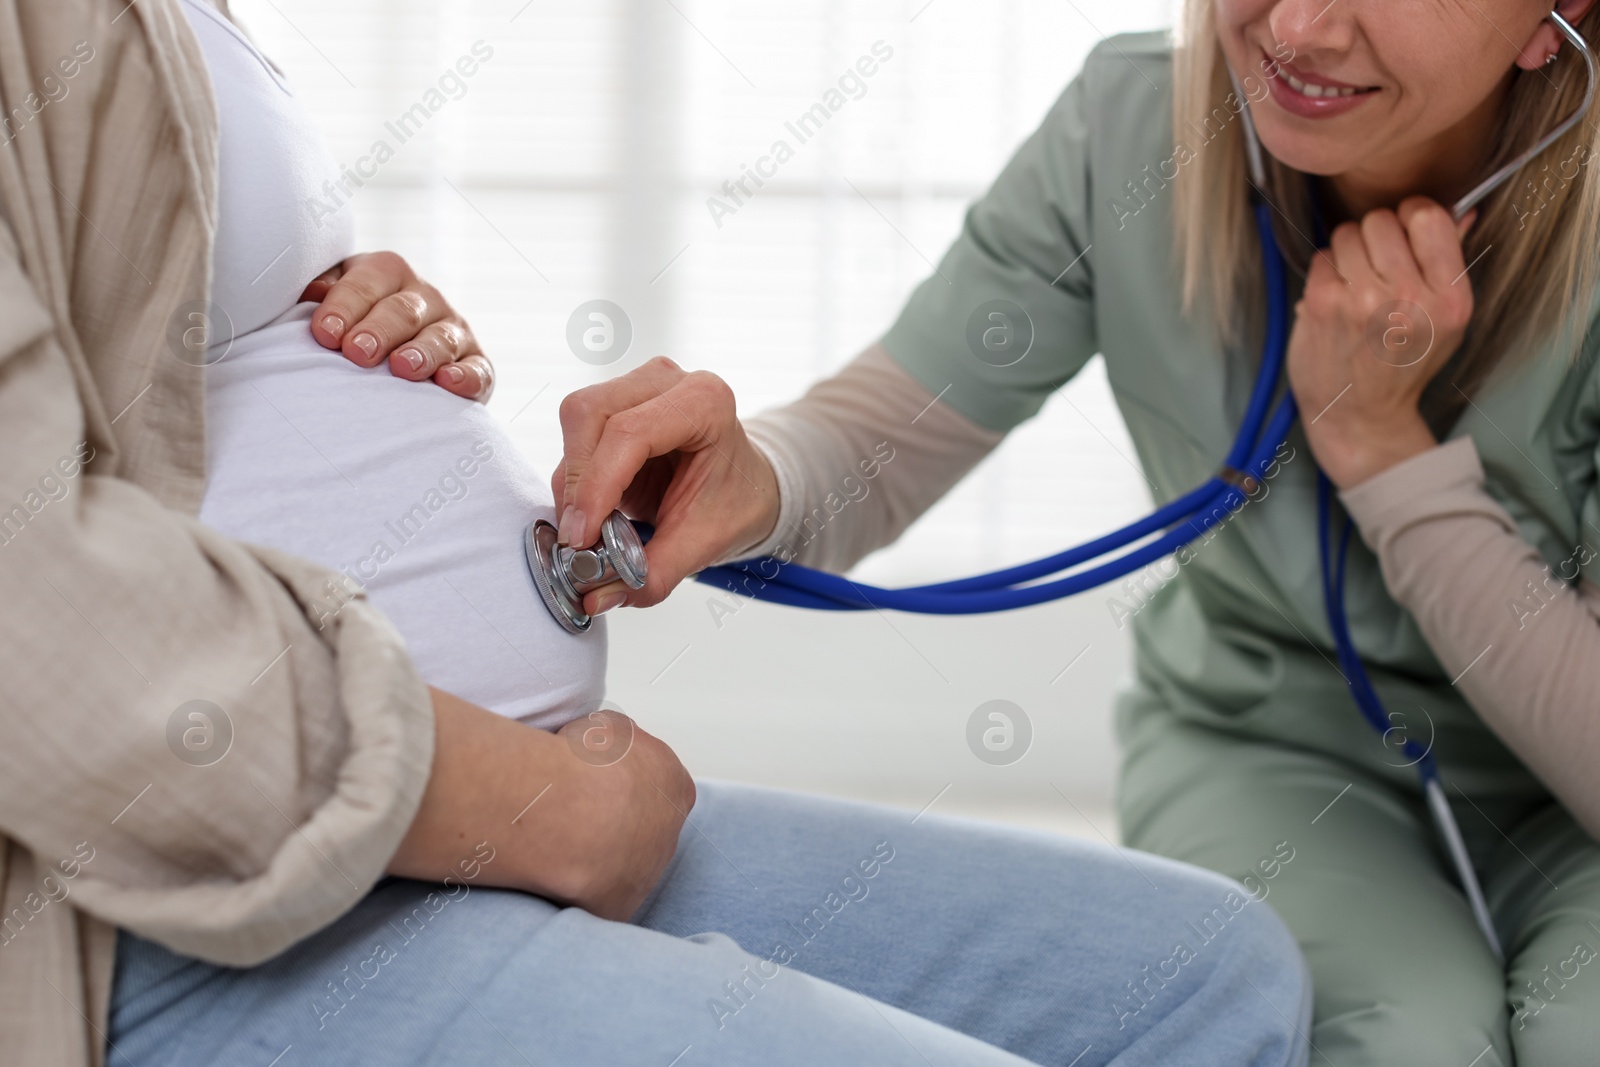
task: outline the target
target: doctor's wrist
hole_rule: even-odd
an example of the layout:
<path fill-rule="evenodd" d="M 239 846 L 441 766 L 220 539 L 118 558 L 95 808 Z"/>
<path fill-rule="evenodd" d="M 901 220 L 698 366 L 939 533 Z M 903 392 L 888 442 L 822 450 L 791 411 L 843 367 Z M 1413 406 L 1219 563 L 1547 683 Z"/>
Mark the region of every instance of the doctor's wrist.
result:
<path fill-rule="evenodd" d="M 1319 434 L 1308 427 L 1308 437 L 1319 465 L 1335 487 L 1342 491 L 1352 489 L 1395 466 L 1438 447 L 1438 441 L 1419 413 L 1415 418 L 1384 425 L 1364 424 L 1345 427 L 1329 427 Z"/>
<path fill-rule="evenodd" d="M 782 451 L 763 437 L 758 428 L 746 426 L 746 435 L 756 459 L 754 466 L 765 469 L 756 475 L 758 490 L 747 496 L 748 513 L 728 548 L 713 561 L 712 565 L 721 565 L 732 561 L 751 559 L 771 554 L 779 540 L 778 533 L 786 527 L 787 512 L 793 512 L 797 478 Z"/>

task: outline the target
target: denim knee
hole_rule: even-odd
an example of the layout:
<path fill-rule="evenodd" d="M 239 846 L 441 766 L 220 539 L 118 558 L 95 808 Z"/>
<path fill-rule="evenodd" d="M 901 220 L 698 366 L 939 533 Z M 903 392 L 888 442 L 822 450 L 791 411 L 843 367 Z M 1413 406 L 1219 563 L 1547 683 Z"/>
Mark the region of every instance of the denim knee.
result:
<path fill-rule="evenodd" d="M 1287 926 L 1270 905 L 1250 895 L 1241 885 L 1229 884 L 1247 902 L 1233 918 L 1236 936 L 1225 964 L 1211 980 L 1226 986 L 1226 997 L 1240 1005 L 1239 1019 L 1253 1019 L 1260 1054 L 1252 1063 L 1300 1065 L 1308 1062 L 1313 1000 L 1312 978 L 1306 960 Z"/>
<path fill-rule="evenodd" d="M 1307 1062 L 1312 1002 L 1311 975 L 1296 940 L 1269 904 L 1229 878 L 1172 863 L 1162 881 L 1168 905 L 1158 921 L 1175 933 L 1167 956 L 1144 969 L 1143 983 L 1129 985 L 1116 1010 L 1136 1016 L 1143 1013 L 1145 989 L 1164 980 L 1182 982 L 1181 973 L 1191 974 L 1186 1001 L 1172 1010 L 1172 1022 L 1200 1036 L 1215 1047 L 1216 1062 L 1248 1064 L 1252 1067 L 1296 1067 Z M 1204 1017 L 1226 1021 L 1225 1025 L 1208 1027 L 1197 1022 Z"/>

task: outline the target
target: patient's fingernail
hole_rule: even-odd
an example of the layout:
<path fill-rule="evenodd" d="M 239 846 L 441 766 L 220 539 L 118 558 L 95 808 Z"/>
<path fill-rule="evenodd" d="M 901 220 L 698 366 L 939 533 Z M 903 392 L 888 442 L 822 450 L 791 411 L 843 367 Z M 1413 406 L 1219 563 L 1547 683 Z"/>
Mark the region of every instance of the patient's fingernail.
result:
<path fill-rule="evenodd" d="M 449 384 L 458 386 L 464 382 L 466 376 L 464 371 L 459 366 L 451 365 L 443 369 L 442 374 L 445 379 Z"/>
<path fill-rule="evenodd" d="M 602 597 L 597 604 L 596 614 L 603 614 L 619 606 L 624 603 L 626 599 L 626 595 L 622 593 L 613 593 Z"/>
<path fill-rule="evenodd" d="M 330 314 L 323 317 L 320 324 L 323 330 L 337 339 L 341 337 L 345 329 L 345 324 L 342 318 L 337 315 Z"/>
<path fill-rule="evenodd" d="M 585 519 L 585 514 L 574 506 L 568 506 L 561 517 L 558 529 L 558 543 L 562 545 L 572 545 L 584 535 Z"/>
<path fill-rule="evenodd" d="M 402 350 L 400 354 L 412 372 L 420 372 L 426 364 L 426 358 L 420 351 L 414 348 L 407 348 Z"/>
<path fill-rule="evenodd" d="M 368 333 L 363 332 L 353 337 L 350 342 L 370 360 L 375 356 L 378 348 L 378 343 L 375 337 Z"/>

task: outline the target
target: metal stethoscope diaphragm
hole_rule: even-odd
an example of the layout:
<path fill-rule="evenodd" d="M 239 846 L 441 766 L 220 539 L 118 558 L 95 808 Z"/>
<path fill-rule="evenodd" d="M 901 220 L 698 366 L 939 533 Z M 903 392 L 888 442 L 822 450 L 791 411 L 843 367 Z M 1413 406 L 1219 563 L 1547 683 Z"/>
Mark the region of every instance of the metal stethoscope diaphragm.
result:
<path fill-rule="evenodd" d="M 583 597 L 589 592 L 619 580 L 632 589 L 642 588 L 646 582 L 648 567 L 642 540 L 635 528 L 620 511 L 613 511 L 601 524 L 600 541 L 586 548 L 559 545 L 557 527 L 545 519 L 536 520 L 525 531 L 525 549 L 529 568 L 550 615 L 569 633 L 582 634 L 590 628 L 593 618 L 583 610 Z"/>

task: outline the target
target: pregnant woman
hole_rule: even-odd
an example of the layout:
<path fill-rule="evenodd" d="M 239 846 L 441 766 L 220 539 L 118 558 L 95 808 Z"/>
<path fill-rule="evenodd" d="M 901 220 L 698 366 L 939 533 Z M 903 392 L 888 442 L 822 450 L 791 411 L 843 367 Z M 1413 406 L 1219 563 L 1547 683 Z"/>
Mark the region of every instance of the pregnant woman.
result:
<path fill-rule="evenodd" d="M 601 698 L 604 630 L 569 638 L 543 612 L 519 554 L 521 527 L 553 510 L 545 485 L 480 405 L 371 365 L 423 379 L 451 354 L 470 353 L 463 374 L 437 380 L 469 395 L 485 371 L 452 318 L 389 257 L 355 259 L 329 293 L 324 270 L 350 257 L 348 219 L 315 224 L 298 207 L 333 171 L 292 91 L 225 16 L 199 0 L 0 0 L 0 104 L 26 99 L 35 77 L 72 78 L 0 157 L 0 490 L 25 516 L 0 545 L 5 743 L 0 745 L 1 1045 L 9 1062 L 88 1065 L 337 1064 L 1097 1064 L 1292 1065 L 1304 1063 L 1309 990 L 1297 951 L 1271 910 L 1240 885 L 1181 864 L 1052 837 L 713 783 L 696 788 L 667 746 L 623 721 L 579 719 Z M 212 328 L 206 347 L 187 334 L 197 312 Z"/>

